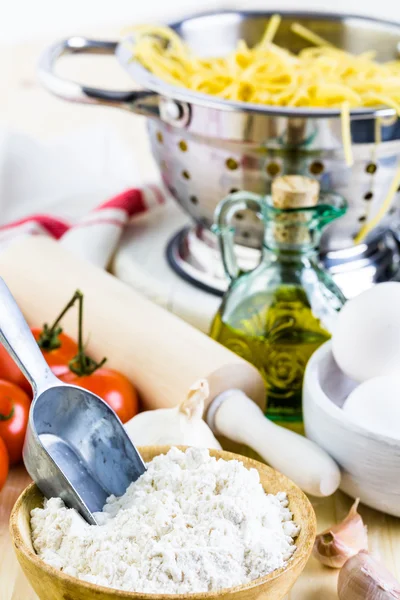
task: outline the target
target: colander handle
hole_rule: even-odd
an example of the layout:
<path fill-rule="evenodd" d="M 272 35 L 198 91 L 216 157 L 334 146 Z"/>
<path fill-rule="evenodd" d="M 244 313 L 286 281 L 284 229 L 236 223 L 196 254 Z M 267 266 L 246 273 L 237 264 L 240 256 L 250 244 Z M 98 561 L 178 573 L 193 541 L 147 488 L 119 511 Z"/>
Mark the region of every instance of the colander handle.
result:
<path fill-rule="evenodd" d="M 237 278 L 241 273 L 236 258 L 234 244 L 234 240 L 235 228 L 233 224 L 233 219 L 238 212 L 250 209 L 254 211 L 264 225 L 264 217 L 262 213 L 262 197 L 255 194 L 244 192 L 237 192 L 226 197 L 217 207 L 214 217 L 214 221 L 213 232 L 218 235 L 219 242 L 224 268 L 227 276 L 232 280 Z"/>
<path fill-rule="evenodd" d="M 89 104 L 103 105 L 121 108 L 151 117 L 159 117 L 159 95 L 149 90 L 138 90 L 126 91 L 108 90 L 91 87 L 59 77 L 55 72 L 55 67 L 58 60 L 63 56 L 75 54 L 81 54 L 114 55 L 118 42 L 92 40 L 81 37 L 71 37 L 71 38 L 59 41 L 45 50 L 39 60 L 38 69 L 39 78 L 44 87 L 53 94 L 67 101 Z"/>

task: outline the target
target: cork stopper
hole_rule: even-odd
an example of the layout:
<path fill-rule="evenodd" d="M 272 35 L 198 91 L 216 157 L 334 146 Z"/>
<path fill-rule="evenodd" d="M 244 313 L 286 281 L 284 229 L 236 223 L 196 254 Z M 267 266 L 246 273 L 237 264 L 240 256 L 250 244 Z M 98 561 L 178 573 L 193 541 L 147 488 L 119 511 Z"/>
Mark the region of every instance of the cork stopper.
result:
<path fill-rule="evenodd" d="M 275 179 L 272 184 L 272 200 L 274 208 L 283 209 L 291 209 L 315 206 L 318 202 L 320 186 L 318 181 L 301 175 L 287 175 Z"/>
<path fill-rule="evenodd" d="M 287 175 L 275 179 L 272 184 L 272 203 L 274 207 L 281 210 L 311 207 L 315 206 L 318 202 L 320 187 L 318 181 L 304 176 L 296 175 Z M 306 225 L 309 218 L 308 214 L 300 213 L 276 214 L 274 233 L 275 241 L 279 243 L 293 244 L 310 243 L 311 237 Z"/>

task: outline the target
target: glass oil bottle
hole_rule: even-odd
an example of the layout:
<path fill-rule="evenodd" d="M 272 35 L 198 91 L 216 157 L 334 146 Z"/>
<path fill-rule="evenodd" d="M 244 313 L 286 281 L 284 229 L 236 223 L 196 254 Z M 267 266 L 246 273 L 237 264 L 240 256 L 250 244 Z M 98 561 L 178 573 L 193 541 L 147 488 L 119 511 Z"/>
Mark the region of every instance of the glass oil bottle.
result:
<path fill-rule="evenodd" d="M 267 392 L 267 417 L 296 431 L 302 431 L 302 386 L 305 367 L 312 353 L 329 338 L 335 316 L 345 302 L 345 298 L 328 273 L 319 266 L 316 252 L 322 229 L 333 220 L 343 215 L 346 209 L 345 201 L 336 194 L 319 195 L 318 181 L 301 176 L 285 176 L 275 180 L 272 187 L 272 196 L 263 197 L 244 192 L 232 194 L 222 201 L 217 209 L 215 230 L 219 237 L 224 267 L 231 283 L 212 325 L 210 336 L 256 366 L 265 380 Z M 265 228 L 261 263 L 251 272 L 241 273 L 237 265 L 234 250 L 234 228 L 231 224 L 236 213 L 249 208 L 256 211 Z"/>

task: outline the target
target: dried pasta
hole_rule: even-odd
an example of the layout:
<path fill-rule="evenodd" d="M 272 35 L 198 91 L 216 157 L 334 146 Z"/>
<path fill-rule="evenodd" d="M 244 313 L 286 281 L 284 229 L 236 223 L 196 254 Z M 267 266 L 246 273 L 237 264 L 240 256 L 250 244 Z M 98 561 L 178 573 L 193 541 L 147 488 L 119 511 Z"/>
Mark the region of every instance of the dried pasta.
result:
<path fill-rule="evenodd" d="M 240 40 L 235 50 L 223 57 L 203 58 L 196 56 L 185 42 L 172 30 L 166 27 L 142 26 L 134 28 L 135 42 L 133 49 L 133 57 L 154 74 L 169 83 L 229 100 L 235 100 L 274 106 L 285 106 L 319 108 L 342 108 L 344 102 L 348 108 L 387 106 L 393 108 L 400 116 L 400 60 L 383 63 L 376 63 L 374 51 L 355 55 L 333 46 L 327 41 L 297 23 L 292 24 L 292 31 L 315 45 L 306 48 L 297 55 L 273 43 L 281 18 L 275 14 L 270 20 L 262 38 L 256 46 L 249 48 L 244 40 Z"/>
<path fill-rule="evenodd" d="M 333 109 L 341 109 L 342 123 L 342 136 L 345 161 L 350 167 L 353 163 L 350 122 L 352 109 L 364 107 L 391 107 L 400 117 L 400 59 L 380 64 L 375 60 L 376 52 L 372 50 L 356 55 L 335 47 L 329 42 L 298 23 L 291 24 L 292 32 L 314 45 L 304 49 L 297 55 L 277 45 L 273 41 L 281 21 L 280 15 L 272 15 L 260 42 L 251 48 L 241 39 L 234 50 L 223 57 L 202 58 L 196 55 L 182 39 L 169 27 L 144 25 L 133 28 L 135 39 L 132 59 L 138 61 L 153 74 L 170 84 L 229 100 L 241 101 L 277 107 L 282 106 Z M 399 171 L 380 210 L 371 222 L 364 225 L 355 239 L 359 243 L 385 215 L 397 190 L 400 176 Z M 380 127 L 376 126 L 377 142 L 380 135 Z"/>

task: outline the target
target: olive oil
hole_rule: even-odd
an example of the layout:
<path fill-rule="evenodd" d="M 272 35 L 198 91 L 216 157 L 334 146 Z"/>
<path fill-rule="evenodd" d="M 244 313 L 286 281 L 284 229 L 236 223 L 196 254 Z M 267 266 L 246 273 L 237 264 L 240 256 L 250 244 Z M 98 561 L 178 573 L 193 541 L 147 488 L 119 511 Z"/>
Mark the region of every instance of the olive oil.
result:
<path fill-rule="evenodd" d="M 302 416 L 302 387 L 304 371 L 309 358 L 320 345 L 330 338 L 330 334 L 324 329 L 319 320 L 313 314 L 305 292 L 302 287 L 294 285 L 282 285 L 269 292 L 260 292 L 246 299 L 227 316 L 222 309 L 215 317 L 210 336 L 254 365 L 260 372 L 265 380 L 267 391 L 267 417 L 296 430 L 301 430 Z"/>
<path fill-rule="evenodd" d="M 307 362 L 316 349 L 329 338 L 337 313 L 345 302 L 344 296 L 328 273 L 322 268 L 317 255 L 317 250 L 322 231 L 327 224 L 344 214 L 347 205 L 342 198 L 329 192 L 320 194 L 318 181 L 301 175 L 287 175 L 273 179 L 270 195 L 261 197 L 247 192 L 239 192 L 228 197 L 217 207 L 214 231 L 218 234 L 225 272 L 231 281 L 211 328 L 212 337 L 254 365 L 260 372 L 266 383 L 267 405 L 266 414 L 269 418 L 298 432 L 302 432 L 302 385 Z M 237 262 L 234 236 L 236 212 L 246 209 L 254 210 L 264 225 L 264 237 L 260 263 L 255 269 L 243 272 Z"/>

